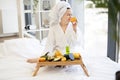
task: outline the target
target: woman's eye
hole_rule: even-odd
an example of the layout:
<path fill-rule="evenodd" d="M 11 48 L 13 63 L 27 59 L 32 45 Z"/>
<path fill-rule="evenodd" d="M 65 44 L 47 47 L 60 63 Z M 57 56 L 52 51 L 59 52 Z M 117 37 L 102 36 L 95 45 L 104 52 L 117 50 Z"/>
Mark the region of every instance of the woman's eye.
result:
<path fill-rule="evenodd" d="M 67 14 L 67 16 L 72 16 L 69 14 Z"/>

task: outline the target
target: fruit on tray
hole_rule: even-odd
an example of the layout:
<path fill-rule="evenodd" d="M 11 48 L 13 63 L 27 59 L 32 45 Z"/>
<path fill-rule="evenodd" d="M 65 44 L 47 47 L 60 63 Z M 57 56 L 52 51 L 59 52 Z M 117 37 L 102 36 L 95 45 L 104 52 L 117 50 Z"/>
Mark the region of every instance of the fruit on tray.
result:
<path fill-rule="evenodd" d="M 64 54 L 64 57 L 68 60 L 69 59 L 69 55 L 68 54 Z"/>
<path fill-rule="evenodd" d="M 62 53 L 58 50 L 56 50 L 54 56 L 54 57 L 61 56 L 62 56 Z"/>
<path fill-rule="evenodd" d="M 46 58 L 47 61 L 48 55 L 49 52 L 46 52 L 48 53 L 44 53 L 46 54 L 40 57 L 41 58 L 42 57 Z"/>
<path fill-rule="evenodd" d="M 49 61 L 53 61 L 54 59 L 54 57 L 52 56 L 48 56 L 47 60 Z"/>
<path fill-rule="evenodd" d="M 52 61 L 56 61 L 54 62 L 60 61 L 64 61 L 71 60 L 72 61 L 76 59 L 80 59 L 81 55 L 80 57 L 80 53 L 71 53 L 62 55 L 62 53 L 58 50 L 56 50 L 54 54 L 54 56 L 48 56 L 48 53 L 50 52 L 45 53 L 45 55 L 44 55 L 39 58 L 39 62 Z"/>
<path fill-rule="evenodd" d="M 73 60 L 74 60 L 74 56 L 73 53 L 68 53 L 70 54 L 64 54 L 64 56 L 68 61 L 68 59 Z"/>
<path fill-rule="evenodd" d="M 74 57 L 73 53 L 69 53 L 69 57 L 71 61 L 72 60 L 73 62 L 74 58 Z"/>
<path fill-rule="evenodd" d="M 44 57 L 40 57 L 39 60 L 39 62 L 45 62 L 46 60 L 46 58 Z"/>
<path fill-rule="evenodd" d="M 77 22 L 77 18 L 75 17 L 71 17 L 70 20 L 72 22 Z"/>
<path fill-rule="evenodd" d="M 80 59 L 80 53 L 73 53 L 74 58 L 76 59 Z"/>
<path fill-rule="evenodd" d="M 56 58 L 55 57 L 53 61 L 58 62 L 56 61 L 61 61 L 61 58 L 59 57 Z"/>
<path fill-rule="evenodd" d="M 47 60 L 48 56 L 49 51 L 48 53 L 47 51 L 47 53 L 44 54 L 46 55 L 44 55 L 39 58 L 39 62 L 45 62 Z"/>
<path fill-rule="evenodd" d="M 67 60 L 66 57 L 62 57 L 61 60 L 62 61 L 66 61 Z"/>

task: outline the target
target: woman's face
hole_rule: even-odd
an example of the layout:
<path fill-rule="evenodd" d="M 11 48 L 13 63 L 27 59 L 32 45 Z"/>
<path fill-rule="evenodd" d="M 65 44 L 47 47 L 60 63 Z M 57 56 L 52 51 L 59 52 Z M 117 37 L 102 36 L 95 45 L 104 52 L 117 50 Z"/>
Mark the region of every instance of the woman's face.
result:
<path fill-rule="evenodd" d="M 71 9 L 67 9 L 65 13 L 61 19 L 61 23 L 62 22 L 66 24 L 68 24 L 70 21 L 71 15 L 72 17 L 72 13 Z"/>

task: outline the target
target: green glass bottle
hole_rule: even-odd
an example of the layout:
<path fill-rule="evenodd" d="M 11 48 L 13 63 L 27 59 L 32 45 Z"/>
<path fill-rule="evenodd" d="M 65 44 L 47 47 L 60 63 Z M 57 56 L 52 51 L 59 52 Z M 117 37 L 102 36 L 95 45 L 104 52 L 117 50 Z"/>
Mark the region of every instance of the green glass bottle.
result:
<path fill-rule="evenodd" d="M 70 47 L 68 46 L 66 46 L 66 54 L 69 54 L 70 52 Z"/>

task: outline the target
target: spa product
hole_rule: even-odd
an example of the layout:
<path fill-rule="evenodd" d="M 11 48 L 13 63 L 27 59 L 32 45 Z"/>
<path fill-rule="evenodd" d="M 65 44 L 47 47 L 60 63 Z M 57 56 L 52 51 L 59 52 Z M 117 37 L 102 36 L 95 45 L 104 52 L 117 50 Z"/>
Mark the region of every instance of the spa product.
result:
<path fill-rule="evenodd" d="M 69 54 L 70 52 L 70 47 L 68 46 L 66 46 L 66 54 Z"/>

